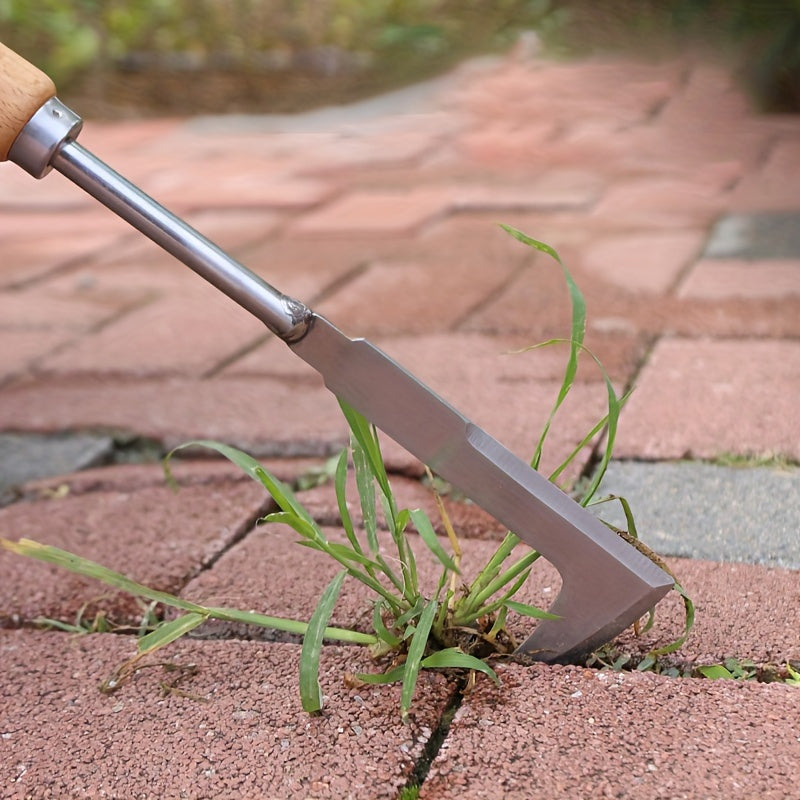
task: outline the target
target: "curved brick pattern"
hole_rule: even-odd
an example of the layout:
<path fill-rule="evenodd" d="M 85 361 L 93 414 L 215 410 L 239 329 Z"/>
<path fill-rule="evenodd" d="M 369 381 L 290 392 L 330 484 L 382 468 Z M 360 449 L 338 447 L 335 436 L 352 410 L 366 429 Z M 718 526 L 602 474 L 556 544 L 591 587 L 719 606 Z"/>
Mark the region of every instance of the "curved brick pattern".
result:
<path fill-rule="evenodd" d="M 793 246 L 800 161 L 797 118 L 758 114 L 727 70 L 682 56 L 648 65 L 618 58 L 550 62 L 523 45 L 509 56 L 468 63 L 439 80 L 362 103 L 296 115 L 88 123 L 80 140 L 281 290 L 325 311 L 349 336 L 367 335 L 526 458 L 558 388 L 563 350 L 504 357 L 497 350 L 569 335 L 570 311 L 562 274 L 554 262 L 501 234 L 496 223 L 509 223 L 557 248 L 585 294 L 589 309 L 586 343 L 603 359 L 617 388 L 638 385 L 620 420 L 617 454 L 633 460 L 773 453 L 800 460 L 797 409 L 800 328 Z M 0 167 L 0 431 L 122 431 L 172 445 L 194 437 L 218 438 L 281 459 L 271 467 L 290 481 L 309 466 L 293 456 L 323 458 L 342 446 L 347 434 L 335 401 L 289 349 L 57 174 L 39 183 L 11 165 Z M 413 724 L 399 725 L 396 688 L 349 690 L 340 674 L 370 665 L 357 648 L 326 648 L 322 684 L 332 703 L 320 718 L 299 713 L 294 679 L 299 648 L 271 642 L 183 642 L 166 656 L 200 666 L 171 694 L 155 696 L 162 673 L 146 669 L 115 698 L 96 694 L 94 685 L 134 649 L 127 639 L 0 631 L 0 796 L 145 795 L 396 798 L 409 778 L 455 687 L 441 676 L 424 676 Z M 686 680 L 574 669 L 504 666 L 504 687 L 495 691 L 483 678 L 467 697 L 421 791 L 421 798 L 561 796 L 782 798 L 791 796 L 798 784 L 795 687 Z M 266 498 L 262 489 L 218 462 L 185 467 L 183 492 L 173 497 L 153 465 L 104 468 L 32 481 L 0 515 L 4 535 L 44 537 L 166 588 L 307 618 L 333 568 L 295 544 L 295 533 L 251 527 Z M 728 562 L 724 539 L 737 536 L 735 521 L 700 554 L 717 561 L 668 560 L 698 604 L 695 636 L 665 664 L 713 663 L 729 657 L 778 662 L 798 658 L 798 572 Z M 0 593 L 7 622 L 49 613 L 72 621 L 80 606 L 105 590 L 6 555 L 0 557 Z M 545 451 L 545 470 L 559 461 L 604 411 L 604 388 L 588 357 Z M 467 505 L 450 502 L 470 570 L 488 557 L 502 531 Z M 681 634 L 682 604 L 671 593 L 645 637 L 621 636 L 618 646 L 639 656 Z M 734 221 L 763 221 L 788 220 L 782 244 L 770 233 L 719 259 L 719 239 Z M 334 619 L 342 625 L 366 625 L 370 598 L 347 583 Z M 519 598 L 546 607 L 558 591 L 560 577 L 541 563 Z M 333 537 L 340 536 L 330 484 L 304 494 Z M 421 466 L 393 442 L 384 443 L 389 468 L 418 476 Z M 767 540 L 742 531 L 735 553 L 746 562 L 762 559 Z M 413 481 L 398 482 L 404 502 L 430 507 L 430 500 Z M 109 612 L 137 621 L 142 609 L 112 597 Z M 206 636 L 257 636 L 253 632 L 208 626 Z M 711 511 L 722 500 L 708 489 L 695 503 Z M 526 636 L 532 623 L 512 617 L 515 635 Z M 420 570 L 431 586 L 439 573 L 427 560 Z M 785 506 L 763 496 L 770 519 Z M 657 546 L 657 524 L 640 534 Z"/>

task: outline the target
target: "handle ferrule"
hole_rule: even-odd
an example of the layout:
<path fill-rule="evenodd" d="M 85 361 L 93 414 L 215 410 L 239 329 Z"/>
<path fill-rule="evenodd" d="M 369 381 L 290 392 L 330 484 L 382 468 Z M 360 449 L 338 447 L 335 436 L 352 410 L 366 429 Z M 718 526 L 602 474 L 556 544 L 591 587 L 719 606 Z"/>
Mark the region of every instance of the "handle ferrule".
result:
<path fill-rule="evenodd" d="M 67 140 L 75 138 L 82 128 L 82 119 L 55 97 L 51 97 L 39 108 L 25 125 L 8 151 L 8 158 L 36 178 L 43 178 L 52 168 L 52 160 L 54 155 Z"/>

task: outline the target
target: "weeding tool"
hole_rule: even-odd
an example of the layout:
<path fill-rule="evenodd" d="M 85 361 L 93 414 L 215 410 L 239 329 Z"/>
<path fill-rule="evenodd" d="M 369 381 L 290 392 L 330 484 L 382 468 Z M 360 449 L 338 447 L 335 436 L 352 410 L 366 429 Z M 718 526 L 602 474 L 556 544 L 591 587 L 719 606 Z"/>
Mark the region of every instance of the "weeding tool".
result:
<path fill-rule="evenodd" d="M 262 321 L 298 355 L 321 374 L 327 387 L 548 559 L 562 575 L 562 588 L 550 610 L 560 618 L 542 621 L 519 649 L 544 662 L 573 662 L 613 638 L 655 605 L 674 584 L 664 571 L 369 342 L 350 338 L 298 300 L 285 296 L 161 206 L 76 142 L 83 120 L 57 99 L 55 86 L 46 75 L 0 43 L 0 161 L 11 160 L 37 179 L 56 169 Z"/>

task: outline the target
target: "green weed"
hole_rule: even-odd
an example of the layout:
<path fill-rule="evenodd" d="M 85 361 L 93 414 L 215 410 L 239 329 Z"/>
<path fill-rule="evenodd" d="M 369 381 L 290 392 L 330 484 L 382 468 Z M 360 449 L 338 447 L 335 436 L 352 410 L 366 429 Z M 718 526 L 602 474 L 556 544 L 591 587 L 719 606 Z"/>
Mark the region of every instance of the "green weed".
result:
<path fill-rule="evenodd" d="M 339 571 L 324 590 L 309 622 L 289 620 L 236 609 L 204 606 L 139 584 L 119 573 L 81 557 L 28 540 L 0 542 L 8 550 L 58 565 L 136 596 L 174 608 L 181 613 L 139 637 L 136 656 L 121 667 L 104 687 L 112 691 L 141 666 L 141 659 L 194 630 L 210 619 L 264 626 L 303 636 L 299 681 L 302 707 L 311 714 L 322 708 L 322 693 L 317 676 L 324 639 L 366 645 L 375 658 L 389 661 L 383 672 L 355 675 L 356 680 L 369 684 L 401 682 L 401 716 L 408 718 L 421 669 L 472 670 L 499 681 L 488 659 L 513 652 L 517 645 L 506 624 L 509 613 L 537 619 L 554 618 L 549 612 L 513 599 L 527 579 L 539 554 L 531 549 L 516 552 L 521 540 L 509 531 L 485 565 L 470 582 L 460 571 L 460 544 L 439 497 L 435 494 L 447 537 L 446 544 L 436 535 L 434 525 L 421 509 L 400 508 L 392 489 L 375 427 L 346 403 L 339 403 L 350 430 L 350 445 L 320 470 L 305 477 L 304 487 L 332 478 L 346 544 L 331 541 L 291 489 L 248 454 L 223 443 L 205 440 L 188 442 L 170 453 L 164 463 L 168 479 L 171 458 L 186 447 L 205 447 L 228 459 L 266 489 L 278 508 L 262 521 L 287 524 L 298 534 L 300 545 L 322 552 L 339 565 Z M 552 257 L 561 268 L 570 296 L 572 311 L 570 337 L 546 342 L 536 347 L 563 344 L 568 348 L 567 362 L 558 394 L 534 451 L 531 466 L 538 468 L 551 425 L 575 381 L 580 353 L 588 353 L 599 369 L 606 388 L 607 412 L 549 477 L 555 482 L 583 449 L 604 433 L 604 443 L 597 469 L 578 499 L 585 506 L 597 501 L 595 495 L 613 451 L 619 415 L 628 395 L 618 396 L 604 367 L 585 346 L 586 304 L 578 287 L 554 249 L 508 226 L 502 227 L 517 240 Z M 330 627 L 328 623 L 345 580 L 357 580 L 372 592 L 372 633 Z M 439 566 L 439 578 L 432 592 L 420 585 L 417 562 L 423 555 Z M 349 474 L 354 473 L 362 524 L 355 526 L 346 487 Z M 653 557 L 638 541 L 633 516 L 627 502 L 621 499 L 631 533 L 618 532 Z M 651 654 L 651 658 L 679 647 L 693 622 L 693 607 L 686 597 L 686 632 L 680 640 Z M 674 587 L 685 597 L 677 581 Z"/>
<path fill-rule="evenodd" d="M 713 680 L 727 680 L 754 681 L 764 683 L 779 682 L 800 687 L 800 673 L 789 661 L 784 664 L 766 663 L 758 663 L 752 660 L 730 657 L 717 664 L 696 665 L 689 663 L 680 664 L 668 663 L 652 654 L 639 658 L 612 645 L 606 645 L 591 655 L 587 661 L 587 665 L 611 671 L 634 671 L 649 672 L 675 678 L 703 678 Z"/>
<path fill-rule="evenodd" d="M 768 453 L 746 455 L 734 453 L 721 453 L 709 462 L 718 466 L 747 469 L 756 467 L 769 468 L 782 471 L 793 470 L 797 465 L 785 455 Z"/>
<path fill-rule="evenodd" d="M 714 680 L 737 680 L 765 682 L 782 682 L 789 685 L 800 686 L 800 673 L 788 662 L 783 665 L 757 663 L 750 659 L 739 659 L 731 657 L 718 664 L 696 666 L 692 672 L 695 677 L 702 677 Z"/>

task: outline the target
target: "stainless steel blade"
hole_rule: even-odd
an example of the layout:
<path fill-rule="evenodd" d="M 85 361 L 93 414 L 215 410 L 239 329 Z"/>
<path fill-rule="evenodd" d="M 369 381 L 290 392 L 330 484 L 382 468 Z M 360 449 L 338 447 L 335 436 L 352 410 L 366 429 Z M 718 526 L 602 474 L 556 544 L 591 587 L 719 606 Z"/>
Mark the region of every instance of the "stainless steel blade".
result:
<path fill-rule="evenodd" d="M 371 420 L 374 424 L 551 561 L 562 575 L 562 589 L 551 610 L 561 616 L 560 620 L 542 621 L 521 649 L 545 661 L 569 661 L 587 653 L 611 639 L 654 605 L 673 586 L 673 580 L 660 568 L 600 522 L 596 518 L 373 345 L 362 339 L 350 339 L 324 318 L 314 314 L 305 337 L 289 346 L 321 374 L 328 388 Z"/>

